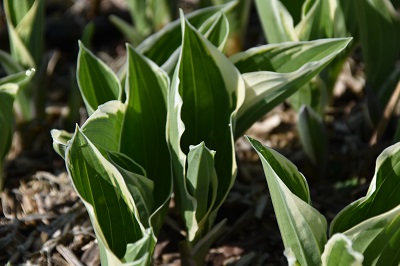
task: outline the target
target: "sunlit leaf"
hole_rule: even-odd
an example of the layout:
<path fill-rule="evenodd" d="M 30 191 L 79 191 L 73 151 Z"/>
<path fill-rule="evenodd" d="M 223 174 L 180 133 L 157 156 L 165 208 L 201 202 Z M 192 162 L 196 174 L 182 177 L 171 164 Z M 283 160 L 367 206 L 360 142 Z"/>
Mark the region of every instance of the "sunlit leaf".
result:
<path fill-rule="evenodd" d="M 325 217 L 310 205 L 309 191 L 308 186 L 304 177 L 291 162 L 277 152 L 263 145 L 259 142 L 249 137 L 246 137 L 258 154 L 262 163 L 267 181 L 269 190 L 285 249 L 291 249 L 300 265 L 320 265 L 323 248 L 327 240 L 326 235 L 327 223 Z"/>
<path fill-rule="evenodd" d="M 244 83 L 239 73 L 233 65 L 222 53 L 191 26 L 187 20 L 182 18 L 183 41 L 178 63 L 174 73 L 168 107 L 169 112 L 167 128 L 167 132 L 172 154 L 177 200 L 182 211 L 189 214 L 195 211 L 196 206 L 189 192 L 186 169 L 189 147 L 204 142 L 206 147 L 215 151 L 215 168 L 218 179 L 217 199 L 211 209 L 211 219 L 216 216 L 216 211 L 222 203 L 231 187 L 236 173 L 236 164 L 234 156 L 233 131 L 234 115 L 244 98 Z M 189 224 L 188 230 L 192 229 Z"/>
<path fill-rule="evenodd" d="M 135 203 L 126 186 L 123 177 L 111 163 L 107 161 L 95 147 L 86 137 L 78 127 L 73 137 L 70 141 L 67 148 L 65 157 L 68 172 L 72 179 L 75 188 L 85 203 L 86 207 L 90 206 L 94 212 L 89 211 L 90 219 L 98 224 L 100 232 L 95 231 L 99 239 L 107 241 L 103 245 L 114 253 L 120 259 L 125 255 L 127 243 L 133 243 L 142 238 L 144 229 L 137 218 Z M 109 222 L 112 218 L 112 223 Z"/>
<path fill-rule="evenodd" d="M 82 42 L 79 42 L 79 50 L 77 68 L 77 79 L 79 87 L 89 115 L 90 115 L 96 110 L 98 106 L 112 100 L 120 100 L 122 96 L 122 89 L 119 80 L 112 70 L 85 47 Z"/>
<path fill-rule="evenodd" d="M 345 235 L 341 234 L 335 234 L 330 238 L 325 246 L 324 252 L 322 255 L 322 265 L 325 266 L 347 265 L 350 266 L 362 266 L 363 259 L 363 255 L 359 253 L 352 248 L 352 243 Z"/>

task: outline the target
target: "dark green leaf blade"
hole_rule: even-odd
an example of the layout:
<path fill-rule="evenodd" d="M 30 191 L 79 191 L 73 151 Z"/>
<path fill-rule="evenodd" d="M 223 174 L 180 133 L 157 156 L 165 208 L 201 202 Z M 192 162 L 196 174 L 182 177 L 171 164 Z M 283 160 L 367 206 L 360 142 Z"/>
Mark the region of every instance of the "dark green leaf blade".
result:
<path fill-rule="evenodd" d="M 94 55 L 84 46 L 82 42 L 79 42 L 79 49 L 77 69 L 77 76 L 78 84 L 88 112 L 90 116 L 98 107 L 98 106 L 112 100 L 120 100 L 122 95 L 122 89 L 119 81 L 117 77 L 108 66 Z"/>
<path fill-rule="evenodd" d="M 133 243 L 143 237 L 143 230 L 135 215 L 135 209 L 133 201 L 119 173 L 100 153 L 81 131 L 78 127 L 73 137 L 70 142 L 66 152 L 66 165 L 75 187 L 81 198 L 89 205 L 93 209 L 93 213 L 90 212 L 92 221 L 99 225 L 101 231 L 96 233 L 99 239 L 105 238 L 106 244 L 120 260 L 125 254 L 127 243 Z"/>

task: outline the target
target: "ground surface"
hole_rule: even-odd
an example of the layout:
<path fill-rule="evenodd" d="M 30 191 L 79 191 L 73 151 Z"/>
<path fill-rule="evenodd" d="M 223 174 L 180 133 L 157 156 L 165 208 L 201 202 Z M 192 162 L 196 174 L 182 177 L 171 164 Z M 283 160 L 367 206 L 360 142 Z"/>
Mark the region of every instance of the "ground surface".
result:
<path fill-rule="evenodd" d="M 122 37 L 107 22 L 106 13 L 115 12 L 127 18 L 127 13 L 117 5 L 120 1 L 110 1 L 117 4 L 112 6 L 109 1 L 104 1 L 100 9 L 90 8 L 89 1 L 82 1 L 80 6 L 67 1 L 48 1 L 46 35 L 47 51 L 53 55 L 54 68 L 48 70 L 49 81 L 47 87 L 48 103 L 46 121 L 37 121 L 21 126 L 15 135 L 13 146 L 7 161 L 5 191 L 1 194 L 0 239 L 0 263 L 52 265 L 99 265 L 99 257 L 95 237 L 86 211 L 75 192 L 65 171 L 64 161 L 53 152 L 49 130 L 53 128 L 66 128 L 70 130 L 73 123 L 65 117 L 66 104 L 71 93 L 71 70 L 75 65 L 79 29 L 92 17 L 97 23 L 99 33 L 95 34 L 93 49 L 110 65 L 118 66 L 124 52 Z M 247 134 L 276 149 L 295 163 L 308 179 L 313 205 L 330 220 L 346 205 L 365 194 L 373 174 L 376 156 L 389 144 L 394 131 L 390 123 L 384 137 L 375 145 L 368 145 L 373 130 L 368 121 L 365 110 L 364 80 L 362 62 L 351 59 L 346 64 L 335 90 L 335 99 L 326 116 L 329 145 L 329 157 L 327 169 L 323 176 L 317 176 L 315 168 L 306 157 L 299 142 L 296 126 L 296 114 L 285 104 L 280 105 L 252 127 Z M 218 219 L 228 218 L 226 231 L 210 250 L 207 259 L 207 265 L 286 265 L 282 243 L 261 165 L 257 156 L 244 139 L 237 141 L 238 175 L 234 186 L 225 203 L 220 210 Z M 182 238 L 178 222 L 172 209 L 160 234 L 154 257 L 155 265 L 179 265 L 178 243 Z M 262 43 L 261 31 L 251 26 L 248 37 L 254 45 Z M 85 113 L 81 111 L 72 122 L 82 122 L 85 118 Z M 32 145 L 25 145 L 22 140 L 30 135 Z M 1 35 L 3 46 L 5 38 Z"/>

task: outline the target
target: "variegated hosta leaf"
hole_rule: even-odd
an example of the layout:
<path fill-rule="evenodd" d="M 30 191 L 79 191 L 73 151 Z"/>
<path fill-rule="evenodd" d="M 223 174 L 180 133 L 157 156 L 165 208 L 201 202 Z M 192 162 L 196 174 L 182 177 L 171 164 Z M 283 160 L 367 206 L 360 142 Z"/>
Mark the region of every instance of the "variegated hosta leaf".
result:
<path fill-rule="evenodd" d="M 8 83 L 0 85 L 0 132 L 2 132 L 2 136 L 0 139 L 0 191 L 4 190 L 3 189 L 3 166 L 4 160 L 11 146 L 13 122 L 12 123 L 13 113 L 13 104 L 16 94 L 18 90 L 18 84 Z"/>
<path fill-rule="evenodd" d="M 125 88 L 127 97 L 126 104 L 126 108 L 120 140 L 120 152 L 126 155 L 145 169 L 148 178 L 154 181 L 154 196 L 155 206 L 163 206 L 167 207 L 166 201 L 171 195 L 172 184 L 170 155 L 165 135 L 167 115 L 167 94 L 169 86 L 169 79 L 166 73 L 159 68 L 156 64 L 134 50 L 132 46 L 127 45 L 128 54 L 127 57 L 127 78 L 125 84 Z M 153 224 L 156 228 L 153 230 L 157 233 L 162 224 Z"/>
<path fill-rule="evenodd" d="M 168 139 L 170 144 L 173 162 L 177 201 L 183 213 L 195 211 L 196 206 L 189 192 L 186 167 L 190 145 L 195 145 L 203 141 L 208 148 L 216 151 L 215 160 L 215 168 L 218 178 L 218 184 L 217 197 L 210 216 L 211 225 L 217 210 L 222 203 L 232 185 L 236 171 L 236 164 L 234 156 L 233 136 L 234 124 L 234 116 L 244 97 L 244 83 L 239 73 L 233 65 L 222 53 L 191 26 L 187 20 L 182 17 L 182 28 L 183 36 L 182 47 L 179 59 L 173 78 L 168 108 L 169 112 L 167 128 Z M 192 233 L 188 237 L 191 242 L 194 237 Z M 189 224 L 188 231 L 192 232 L 191 228 Z"/>
<path fill-rule="evenodd" d="M 303 6 L 302 19 L 296 26 L 295 29 L 300 40 L 312 40 L 324 38 L 331 38 L 335 37 L 335 30 L 334 23 L 339 0 L 306 0 Z"/>
<path fill-rule="evenodd" d="M 313 109 L 306 105 L 303 105 L 300 109 L 298 116 L 298 129 L 299 135 L 304 151 L 311 161 L 320 171 L 321 174 L 324 170 L 327 157 L 327 143 L 328 145 L 324 124 L 321 116 L 314 111 Z"/>
<path fill-rule="evenodd" d="M 14 1 L 10 0 L 6 0 L 4 3 L 4 8 L 6 15 L 8 30 L 10 38 L 10 47 L 12 56 L 25 67 L 36 67 L 40 62 L 42 58 L 44 17 L 44 1 L 36 0 L 35 1 L 29 0 Z"/>
<path fill-rule="evenodd" d="M 83 125 L 82 128 L 83 133 L 87 136 L 96 147 L 102 151 L 120 152 L 121 132 L 123 129 L 123 124 L 124 118 L 126 111 L 126 105 L 117 100 L 113 100 L 101 105 L 97 109 L 86 121 Z"/>
<path fill-rule="evenodd" d="M 224 49 L 229 36 L 229 24 L 227 19 L 222 11 L 211 16 L 200 26 L 199 31 L 203 35 L 222 52 Z M 166 71 L 170 77 L 172 76 L 179 58 L 181 46 L 175 50 L 175 51 L 166 62 L 162 65 L 162 69 Z"/>
<path fill-rule="evenodd" d="M 145 230 L 138 217 L 137 210 L 135 203 L 124 181 L 124 179 L 117 169 L 107 160 L 102 155 L 77 126 L 74 136 L 67 145 L 65 157 L 68 172 L 72 179 L 75 188 L 87 207 L 92 222 L 100 245 L 105 249 L 110 249 L 120 260 L 124 257 L 127 244 L 136 242 L 142 238 L 145 234 Z"/>
<path fill-rule="evenodd" d="M 170 23 L 158 32 L 148 37 L 137 47 L 137 51 L 143 54 L 160 66 L 164 64 L 181 44 L 182 37 L 180 29 L 180 21 L 179 19 Z M 213 6 L 194 11 L 185 16 L 194 27 L 198 28 L 206 21 L 210 22 L 209 18 L 221 11 L 228 14 L 237 4 L 235 0 L 222 6 Z"/>
<path fill-rule="evenodd" d="M 400 79 L 400 66 L 396 63 L 400 52 L 400 15 L 394 6 L 387 0 L 376 1 L 374 0 L 366 0 L 364 1 L 354 1 L 358 25 L 361 49 L 364 60 L 365 66 L 366 81 L 370 90 L 367 90 L 369 113 L 373 122 L 377 125 L 381 118 L 383 111 L 395 89 L 397 84 Z M 390 41 L 387 40 L 390 35 Z"/>
<path fill-rule="evenodd" d="M 90 172 L 77 173 L 70 171 L 72 179 L 80 178 L 86 180 L 83 189 L 90 188 L 89 184 L 99 182 L 101 186 L 112 185 L 118 181 L 118 185 L 123 187 L 123 192 L 127 193 L 129 201 L 125 204 L 118 192 L 114 196 L 111 190 L 112 186 L 107 190 L 111 198 L 104 198 L 102 189 L 92 190 L 93 196 L 78 191 L 87 203 L 86 206 L 92 217 L 92 223 L 101 231 L 97 235 L 106 244 L 99 247 L 103 251 L 102 262 L 111 261 L 114 255 L 109 255 L 109 249 L 116 250 L 117 257 L 121 258 L 123 248 L 129 243 L 125 259 L 130 260 L 138 252 L 142 255 L 128 265 L 148 265 L 154 246 L 155 238 L 164 220 L 172 190 L 172 181 L 170 157 L 165 136 L 166 112 L 166 96 L 169 85 L 169 78 L 157 65 L 136 52 L 132 47 L 128 45 L 127 79 L 125 83 L 126 102 L 122 104 L 121 100 L 113 100 L 100 105 L 71 140 L 69 135 L 61 131 L 53 131 L 54 147 L 62 156 L 67 153 L 70 157 L 65 156 L 67 160 L 75 160 L 83 165 L 89 161 L 97 167 L 90 167 Z M 115 241 L 112 236 L 103 232 L 103 228 L 107 222 L 107 216 L 99 217 L 93 203 L 101 206 L 109 204 L 116 201 L 114 208 L 119 204 L 123 207 L 131 202 L 134 207 L 134 222 L 140 225 L 142 235 L 130 241 L 120 241 L 116 247 L 108 248 Z M 91 153 L 74 152 L 71 156 L 70 147 L 77 136 L 88 145 L 95 154 L 97 158 Z M 99 178 L 93 171 L 98 171 L 103 168 L 107 168 L 105 180 Z M 123 227 L 118 221 L 114 222 L 113 216 L 108 216 L 108 226 Z M 102 199 L 100 203 L 92 201 L 97 198 Z M 145 254 L 137 249 L 146 250 Z M 148 240 L 144 240 L 149 233 Z"/>
<path fill-rule="evenodd" d="M 218 47 L 218 48 L 221 52 L 224 50 L 229 34 L 229 28 L 230 26 L 228 21 L 224 13 L 222 11 L 218 13 L 217 13 L 204 22 L 199 29 L 199 32 L 203 33 L 204 36 L 214 45 Z"/>
<path fill-rule="evenodd" d="M 291 15 L 280 1 L 276 0 L 256 0 L 257 9 L 262 25 L 264 32 L 264 36 L 266 36 L 268 43 L 281 43 L 291 41 L 298 41 L 298 37 L 296 33 L 294 28 L 293 19 Z"/>
<path fill-rule="evenodd" d="M 70 133 L 63 130 L 61 130 L 53 129 L 52 131 L 51 129 L 51 134 L 53 141 L 53 148 L 65 161 L 65 154 L 68 143 L 69 140 L 72 139 L 73 134 Z"/>
<path fill-rule="evenodd" d="M 248 140 L 257 152 L 261 160 L 267 181 L 271 198 L 285 248 L 287 250 L 291 249 L 300 265 L 320 265 L 323 248 L 327 240 L 326 235 L 327 223 L 325 217 L 310 205 L 310 199 L 308 186 L 304 177 L 291 162 L 277 152 L 264 146 L 257 140 L 247 137 Z"/>
<path fill-rule="evenodd" d="M 96 110 L 98 106 L 112 100 L 121 100 L 122 94 L 122 89 L 119 80 L 110 68 L 87 49 L 82 42 L 79 42 L 79 50 L 77 68 L 77 79 L 79 87 L 89 115 L 90 115 Z"/>
<path fill-rule="evenodd" d="M 146 177 L 154 182 L 154 204 L 149 203 L 152 207 L 147 206 L 153 229 L 157 233 L 162 223 L 171 193 L 172 185 L 170 159 L 167 143 L 165 137 L 166 111 L 166 97 L 169 81 L 167 75 L 155 64 L 135 51 L 132 47 L 128 45 L 127 68 L 127 77 L 125 85 L 126 104 L 119 101 L 112 101 L 100 106 L 85 123 L 82 130 L 104 155 L 103 151 L 119 152 L 127 156 L 136 164 L 144 169 Z M 130 169 L 125 169 L 136 174 L 144 174 Z"/>
<path fill-rule="evenodd" d="M 331 223 L 330 230 L 330 234 L 341 232 L 347 236 L 353 242 L 353 246 L 355 250 L 364 254 L 364 262 L 367 265 L 397 265 L 400 261 L 400 254 L 397 249 L 400 244 L 400 236 L 398 230 L 400 223 L 400 199 L 398 196 L 400 192 L 400 143 L 396 143 L 383 151 L 377 159 L 375 174 L 366 196 L 352 203 L 340 212 Z"/>
<path fill-rule="evenodd" d="M 335 218 L 332 223 L 330 229 L 331 234 L 343 232 L 370 218 L 380 215 L 397 207 L 400 205 L 400 197 L 397 197 L 400 193 L 400 143 L 396 143 L 383 151 L 377 159 L 375 173 L 366 196 L 354 202 L 341 211 Z"/>
<path fill-rule="evenodd" d="M 24 71 L 22 71 L 12 74 L 6 76 L 2 78 L 0 78 L 0 85 L 3 85 L 7 83 L 13 83 L 18 85 L 19 86 L 23 86 L 27 84 L 33 77 L 35 73 L 35 69 L 31 69 Z"/>
<path fill-rule="evenodd" d="M 2 135 L 0 139 L 0 191 L 2 191 L 3 180 L 2 171 L 4 160 L 10 148 L 12 139 L 13 129 L 13 119 L 14 115 L 13 110 L 13 104 L 16 97 L 21 86 L 29 82 L 34 75 L 32 75 L 36 72 L 33 69 L 7 76 L 0 79 L 0 131 Z"/>
<path fill-rule="evenodd" d="M 193 204 L 193 210 L 189 210 L 185 214 L 186 223 L 189 230 L 188 234 L 190 239 L 194 237 L 201 238 L 203 232 L 208 232 L 212 225 L 212 221 L 209 220 L 209 216 L 213 207 L 217 195 L 218 181 L 216 172 L 214 166 L 214 160 L 215 152 L 208 149 L 203 142 L 198 145 L 189 147 L 189 152 L 187 158 L 187 189 Z"/>
<path fill-rule="evenodd" d="M 0 51 L 0 63 L 5 72 L 9 75 L 23 71 L 23 68 L 16 59 L 15 59 L 9 54 L 8 53 L 1 50 Z"/>
<path fill-rule="evenodd" d="M 120 173 L 124 179 L 126 185 L 135 202 L 141 222 L 145 228 L 150 228 L 150 217 L 154 209 L 154 182 L 146 177 L 146 173 L 143 168 L 142 168 L 127 156 L 121 153 L 108 153 L 108 159 L 115 167 Z"/>
<path fill-rule="evenodd" d="M 400 205 L 393 209 L 384 213 L 364 221 L 343 233 L 345 235 L 352 240 L 354 250 L 364 254 L 364 265 L 400 265 L 400 251 L 399 253 L 400 239 L 399 229 L 400 227 Z"/>
<path fill-rule="evenodd" d="M 259 71 L 270 71 L 282 73 L 286 73 L 296 71 L 304 65 L 312 62 L 316 62 L 320 65 L 326 66 L 332 59 L 345 49 L 350 42 L 352 38 L 338 38 L 336 39 L 325 39 L 313 41 L 291 42 L 276 44 L 270 44 L 252 48 L 246 51 L 231 56 L 230 59 L 235 65 L 241 73 L 245 73 Z"/>
<path fill-rule="evenodd" d="M 239 109 L 236 137 L 240 137 L 251 125 L 259 119 L 267 112 L 293 94 L 298 91 L 308 90 L 294 98 L 294 104 L 299 106 L 305 102 L 313 103 L 313 107 L 320 106 L 320 99 L 314 100 L 314 93 L 308 92 L 309 86 L 303 86 L 308 82 L 333 60 L 348 44 L 351 39 L 334 39 L 305 42 L 277 44 L 267 45 L 250 49 L 246 51 L 233 56 L 230 59 L 240 71 L 247 82 L 246 97 L 244 105 Z M 274 71 L 261 73 L 256 71 Z M 322 94 L 320 98 L 324 98 Z"/>
<path fill-rule="evenodd" d="M 323 266 L 334 266 L 338 265 L 349 266 L 362 266 L 363 259 L 363 255 L 353 249 L 351 240 L 342 234 L 335 234 L 330 238 L 325 246 L 325 248 L 321 258 Z"/>

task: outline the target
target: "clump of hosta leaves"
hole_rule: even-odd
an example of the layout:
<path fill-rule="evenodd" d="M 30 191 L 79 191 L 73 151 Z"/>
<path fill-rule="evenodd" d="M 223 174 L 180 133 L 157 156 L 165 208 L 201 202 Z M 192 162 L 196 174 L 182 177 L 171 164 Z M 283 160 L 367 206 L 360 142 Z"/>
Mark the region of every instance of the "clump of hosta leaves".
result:
<path fill-rule="evenodd" d="M 67 168 L 75 187 L 87 208 L 99 241 L 102 263 L 120 264 L 135 261 L 145 264 L 150 263 L 158 233 L 165 217 L 173 186 L 177 207 L 181 214 L 187 237 L 181 244 L 183 262 L 201 265 L 210 246 L 222 231 L 224 222 L 214 225 L 216 215 L 234 182 L 237 169 L 233 142 L 249 127 L 266 113 L 284 100 L 325 67 L 348 43 L 349 39 L 337 39 L 298 43 L 289 43 L 282 47 L 272 45 L 254 48 L 229 58 L 223 52 L 229 32 L 229 22 L 223 12 L 217 12 L 204 17 L 206 13 L 200 12 L 188 17 L 195 23 L 200 16 L 203 22 L 195 26 L 181 13 L 181 19 L 168 25 L 161 31 L 145 40 L 137 49 L 127 44 L 127 62 L 119 78 L 81 43 L 77 71 L 78 82 L 89 116 L 88 120 L 72 134 L 56 130 L 52 132 L 55 148 L 65 159 Z M 282 64 L 292 59 L 293 72 L 279 73 L 253 70 L 264 64 Z M 236 5 L 228 4 L 222 10 L 228 12 Z M 179 42 L 167 42 L 178 38 Z M 316 48 L 313 53 L 308 48 Z"/>
<path fill-rule="evenodd" d="M 309 190 L 305 177 L 297 170 L 296 166 L 279 153 L 263 145 L 255 139 L 246 137 L 260 157 L 264 170 L 277 220 L 285 248 L 285 254 L 290 265 L 398 265 L 400 261 L 400 236 L 399 232 L 400 224 L 400 165 L 400 143 L 396 143 L 383 151 L 377 159 L 375 173 L 366 196 L 361 198 L 344 208 L 334 219 L 330 225 L 328 239 L 327 234 L 327 222 L 325 217 L 312 207 Z"/>

